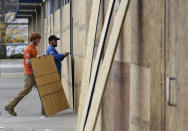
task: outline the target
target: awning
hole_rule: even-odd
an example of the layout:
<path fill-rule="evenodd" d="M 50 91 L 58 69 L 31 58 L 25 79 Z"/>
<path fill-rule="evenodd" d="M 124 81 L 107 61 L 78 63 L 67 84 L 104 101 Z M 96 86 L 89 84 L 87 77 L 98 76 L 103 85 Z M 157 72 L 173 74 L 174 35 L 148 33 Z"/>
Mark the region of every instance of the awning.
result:
<path fill-rule="evenodd" d="M 15 15 L 15 19 L 18 18 L 28 18 L 32 17 L 32 16 L 36 11 L 36 10 L 40 9 L 41 3 L 44 1 L 42 0 L 19 0 L 19 2 Z"/>

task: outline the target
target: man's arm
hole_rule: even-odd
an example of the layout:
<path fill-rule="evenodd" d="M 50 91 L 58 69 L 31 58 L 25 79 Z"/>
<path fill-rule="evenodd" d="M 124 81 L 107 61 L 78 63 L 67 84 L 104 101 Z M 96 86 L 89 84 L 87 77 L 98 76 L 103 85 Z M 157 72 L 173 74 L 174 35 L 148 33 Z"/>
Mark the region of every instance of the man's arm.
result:
<path fill-rule="evenodd" d="M 46 51 L 46 55 L 53 55 L 54 59 L 57 60 L 61 60 L 61 61 L 70 54 L 68 53 L 70 52 L 66 52 L 65 54 L 57 54 L 57 52 L 53 49 L 49 49 Z"/>
<path fill-rule="evenodd" d="M 65 58 L 64 54 L 59 54 L 51 53 L 54 57 L 55 60 L 63 60 Z"/>
<path fill-rule="evenodd" d="M 71 53 L 67 52 L 63 55 L 66 57 Z"/>
<path fill-rule="evenodd" d="M 30 59 L 31 56 L 29 55 L 31 55 L 29 51 L 27 51 L 24 56 L 25 58 L 25 64 L 29 66 L 31 64 Z"/>
<path fill-rule="evenodd" d="M 62 61 L 62 60 L 70 54 L 71 53 L 67 52 L 64 54 L 52 54 L 54 57 L 54 59 L 58 59 Z"/>

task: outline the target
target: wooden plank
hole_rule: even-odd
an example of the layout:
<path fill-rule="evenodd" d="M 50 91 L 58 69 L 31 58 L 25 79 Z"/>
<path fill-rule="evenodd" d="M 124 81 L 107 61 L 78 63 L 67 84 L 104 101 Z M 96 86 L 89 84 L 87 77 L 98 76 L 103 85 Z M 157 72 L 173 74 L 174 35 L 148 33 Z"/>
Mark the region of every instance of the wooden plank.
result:
<path fill-rule="evenodd" d="M 96 57 L 97 58 L 93 61 L 95 61 L 93 67 L 92 71 L 91 76 L 90 84 L 93 85 L 96 74 L 96 71 L 100 64 L 100 60 L 102 55 L 103 49 L 104 48 L 107 35 L 109 26 L 111 19 L 112 14 L 115 2 L 114 0 L 110 0 L 107 13 L 105 18 L 105 22 L 102 30 L 101 36 L 98 47 Z"/>
<path fill-rule="evenodd" d="M 44 46 L 43 53 L 46 54 L 47 46 L 48 48 L 48 43 L 47 30 L 47 18 L 45 18 L 44 21 Z"/>
<path fill-rule="evenodd" d="M 50 33 L 51 35 L 54 34 L 54 14 L 51 14 L 50 17 Z"/>
<path fill-rule="evenodd" d="M 53 34 L 57 36 L 59 39 L 60 37 L 60 26 L 61 28 L 60 24 L 61 26 L 60 19 L 60 11 L 62 10 L 58 9 L 59 10 L 55 11 L 54 16 L 54 23 L 55 27 L 54 25 L 54 30 Z M 57 47 L 56 48 L 59 53 L 61 49 L 61 46 L 60 45 L 62 40 L 61 39 L 57 41 Z"/>
<path fill-rule="evenodd" d="M 121 2 L 118 9 L 112 29 L 109 42 L 111 44 L 107 45 L 107 47 L 106 52 L 104 57 L 104 61 L 99 70 L 99 72 L 98 77 L 96 82 L 95 91 L 93 95 L 93 98 L 91 98 L 93 87 L 93 83 L 90 83 L 89 88 L 88 95 L 85 104 L 82 116 L 81 126 L 80 131 L 84 130 L 88 131 L 92 131 L 94 127 L 98 113 L 98 112 L 103 94 L 108 76 L 111 66 L 114 56 L 117 46 L 117 44 L 120 32 L 124 18 L 128 6 L 128 0 L 123 0 L 125 1 L 121 1 Z M 87 116 L 88 106 L 90 102 L 91 102 L 91 107 L 89 112 L 87 122 L 86 120 Z M 98 63 L 98 61 L 94 61 L 97 63 Z M 84 124 L 86 123 L 86 125 Z M 91 101 L 92 100 L 92 103 Z M 85 125 L 85 128 L 84 126 Z"/>
<path fill-rule="evenodd" d="M 95 60 L 93 59 L 93 61 L 99 61 L 100 61 L 101 57 L 102 57 L 102 53 L 104 49 L 105 44 L 107 36 L 108 31 L 109 33 L 109 28 L 111 21 L 112 17 L 112 13 L 114 9 L 115 0 L 110 0 L 109 5 L 108 3 L 108 8 L 104 23 L 102 30 L 101 35 L 99 42 L 97 53 L 96 58 Z M 97 117 L 95 126 L 93 130 L 96 131 L 102 131 L 102 110 L 100 107 L 99 111 L 99 115 Z M 95 75 L 93 75 L 97 72 L 95 72 L 100 64 L 100 62 L 98 63 L 91 63 L 95 65 L 92 65 L 93 68 L 92 69 L 91 75 L 90 84 L 93 84 Z M 96 57 L 94 56 L 93 56 L 93 58 Z"/>
<path fill-rule="evenodd" d="M 65 52 L 70 52 L 70 4 L 66 4 L 68 5 L 63 6 L 62 11 L 62 21 L 61 25 L 62 31 L 62 49 L 60 49 L 61 54 L 62 53 Z"/>
<path fill-rule="evenodd" d="M 60 53 L 70 52 L 70 4 L 66 4 L 66 5 L 62 7 L 62 18 L 61 23 L 62 21 L 61 25 L 62 31 L 62 41 L 61 39 L 62 48 L 60 49 Z M 73 105 L 72 84 L 72 78 L 71 61 L 71 57 L 69 56 L 64 60 L 62 62 L 62 74 L 61 72 L 62 78 L 62 83 L 65 90 L 66 95 L 71 109 L 73 109 Z"/>
<path fill-rule="evenodd" d="M 60 29 L 61 25 L 60 20 L 60 11 L 62 10 L 58 9 L 59 10 L 55 11 L 54 16 L 54 26 L 55 24 L 54 29 L 54 34 L 56 34 L 60 33 Z"/>
<path fill-rule="evenodd" d="M 71 67 L 71 56 L 69 56 L 64 60 L 62 62 L 62 84 L 64 88 L 69 104 L 71 109 L 73 109 L 73 104 L 72 89 L 72 74 L 71 70 L 72 72 Z"/>
<path fill-rule="evenodd" d="M 77 130 L 80 130 L 80 120 L 82 116 L 82 113 L 85 102 L 85 99 L 87 94 L 89 83 L 89 78 L 90 74 L 91 66 L 93 51 L 94 44 L 95 40 L 96 32 L 97 25 L 99 12 L 100 2 L 102 0 L 93 0 L 93 2 L 92 6 L 90 19 L 89 24 L 88 35 L 87 39 L 86 52 L 84 63 L 84 66 L 82 78 L 81 89 L 79 105 L 78 115 Z"/>
<path fill-rule="evenodd" d="M 75 112 L 78 112 L 79 102 L 80 91 L 81 83 L 81 79 L 79 78 L 82 78 L 83 68 L 84 62 L 83 64 L 84 58 L 85 57 L 74 56 L 74 64 L 76 65 L 74 70 L 75 70 L 74 74 L 75 78 L 74 83 L 75 81 L 75 86 L 74 84 L 75 88 Z"/>
<path fill-rule="evenodd" d="M 31 61 L 33 71 L 37 87 L 45 112 L 46 116 L 50 116 L 56 113 L 65 109 L 69 108 L 69 105 L 63 88 L 62 85 L 60 78 L 57 72 L 57 69 L 55 64 L 54 59 L 52 55 L 48 55 L 50 56 L 45 56 L 37 58 L 32 58 Z"/>
<path fill-rule="evenodd" d="M 47 37 L 48 39 L 51 34 L 51 17 L 49 15 L 47 18 Z"/>
<path fill-rule="evenodd" d="M 164 43 L 164 16 L 161 14 L 164 14 L 164 3 L 166 3 L 162 0 L 153 1 L 151 4 L 149 0 L 145 0 L 141 2 L 139 2 L 143 4 L 139 8 L 138 10 L 142 9 L 142 16 L 141 13 L 139 17 L 140 21 L 140 28 L 137 33 L 141 34 L 140 35 L 140 40 L 138 44 L 139 48 L 137 46 L 138 51 L 137 55 L 139 59 L 138 64 L 149 66 L 151 70 L 151 83 L 150 96 L 150 100 L 152 100 L 150 104 L 150 112 L 151 110 L 150 119 L 150 129 L 151 131 L 155 131 L 164 130 L 163 124 L 162 124 L 164 120 L 164 95 L 163 97 L 164 90 L 162 78 L 162 72 L 163 68 L 160 63 L 163 63 L 162 57 L 162 46 Z M 135 36 L 139 34 L 134 33 Z M 140 42 L 144 42 L 141 45 Z M 139 24 L 137 23 L 135 22 L 135 24 Z M 136 39 L 135 37 L 132 38 Z M 130 41 L 134 42 L 133 40 Z M 137 20 L 136 18 L 135 21 Z M 140 52 L 141 54 L 138 53 Z"/>

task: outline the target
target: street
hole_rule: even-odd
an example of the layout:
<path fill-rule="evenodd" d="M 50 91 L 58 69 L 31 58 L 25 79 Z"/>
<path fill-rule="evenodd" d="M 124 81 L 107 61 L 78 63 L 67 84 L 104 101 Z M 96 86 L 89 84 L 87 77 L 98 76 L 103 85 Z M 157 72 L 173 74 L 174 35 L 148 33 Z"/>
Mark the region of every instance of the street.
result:
<path fill-rule="evenodd" d="M 0 74 L 1 72 L 0 79 L 0 113 L 1 111 L 0 120 L 0 131 L 75 131 L 76 129 L 76 113 L 75 113 L 70 110 L 68 110 L 62 111 L 50 117 L 46 118 L 45 116 L 41 115 L 41 104 L 39 96 L 36 88 L 33 88 L 31 92 L 25 97 L 23 99 L 15 108 L 15 112 L 17 112 L 17 116 L 12 116 L 8 114 L 9 113 L 4 110 L 4 107 L 13 97 L 17 95 L 17 94 L 23 87 L 24 81 L 23 64 L 23 60 L 4 60 L 6 61 L 0 60 Z"/>

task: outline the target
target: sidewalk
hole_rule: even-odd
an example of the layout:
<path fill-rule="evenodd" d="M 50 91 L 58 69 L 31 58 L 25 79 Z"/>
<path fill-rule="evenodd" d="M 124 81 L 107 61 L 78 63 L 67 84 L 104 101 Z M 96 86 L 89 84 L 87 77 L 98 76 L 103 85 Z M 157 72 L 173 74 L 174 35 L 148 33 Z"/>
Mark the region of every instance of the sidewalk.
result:
<path fill-rule="evenodd" d="M 0 69 L 1 77 L 5 72 L 5 74 L 9 73 L 13 74 L 18 73 L 23 73 L 24 71 L 23 59 L 0 59 Z"/>
<path fill-rule="evenodd" d="M 1 111 L 0 120 L 0 131 L 76 131 L 76 113 L 75 113 L 70 110 L 66 110 L 58 113 L 50 117 L 46 118 L 46 117 L 41 115 L 41 104 L 39 96 L 36 88 L 33 88 L 29 95 L 24 98 L 23 99 L 16 107 L 15 110 L 17 112 L 18 116 L 15 117 L 10 115 L 4 110 L 4 106 L 23 88 L 23 82 L 24 78 L 22 72 L 18 72 L 21 74 L 17 76 L 15 75 L 16 71 L 12 72 L 14 73 L 8 72 L 8 73 L 4 70 L 3 74 L 8 74 L 0 77 L 0 113 Z"/>

